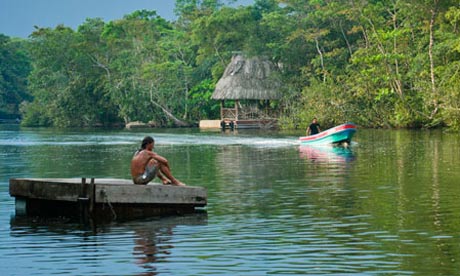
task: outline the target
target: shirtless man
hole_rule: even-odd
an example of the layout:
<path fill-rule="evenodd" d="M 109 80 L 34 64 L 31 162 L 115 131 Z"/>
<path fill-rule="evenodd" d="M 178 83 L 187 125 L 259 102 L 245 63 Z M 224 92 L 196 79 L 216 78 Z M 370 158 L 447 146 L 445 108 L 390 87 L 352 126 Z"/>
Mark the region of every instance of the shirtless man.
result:
<path fill-rule="evenodd" d="M 153 152 L 154 144 L 154 140 L 151 136 L 147 136 L 143 139 L 141 147 L 134 155 L 131 162 L 131 173 L 133 180 L 134 184 L 146 184 L 151 181 L 157 176 L 161 179 L 163 184 L 166 185 L 170 184 L 180 186 L 186 186 L 174 177 L 171 172 L 167 159 Z"/>

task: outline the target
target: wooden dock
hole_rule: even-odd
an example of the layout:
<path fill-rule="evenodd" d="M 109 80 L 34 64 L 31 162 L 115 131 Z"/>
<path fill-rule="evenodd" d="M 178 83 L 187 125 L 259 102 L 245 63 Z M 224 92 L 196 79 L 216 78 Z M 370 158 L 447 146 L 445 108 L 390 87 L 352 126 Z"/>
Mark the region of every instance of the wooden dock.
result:
<path fill-rule="evenodd" d="M 114 179 L 59 178 L 17 178 L 10 179 L 9 192 L 16 200 L 16 215 L 39 216 L 53 216 L 78 217 L 85 220 L 90 219 L 101 221 L 121 220 L 147 217 L 151 216 L 193 213 L 197 207 L 204 207 L 207 203 L 207 192 L 205 188 L 189 186 L 181 187 L 177 186 L 156 184 L 142 185 L 133 185 L 132 180 Z"/>

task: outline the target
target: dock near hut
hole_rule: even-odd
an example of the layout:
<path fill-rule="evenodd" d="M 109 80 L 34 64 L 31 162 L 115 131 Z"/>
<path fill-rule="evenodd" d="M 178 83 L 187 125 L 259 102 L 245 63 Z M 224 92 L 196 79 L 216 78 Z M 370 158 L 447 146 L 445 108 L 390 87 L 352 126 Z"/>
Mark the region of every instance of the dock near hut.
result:
<path fill-rule="evenodd" d="M 193 213 L 198 208 L 206 206 L 207 202 L 207 190 L 202 187 L 162 185 L 160 184 L 138 185 L 133 184 L 132 180 L 100 178 L 96 179 L 76 178 L 14 178 L 9 180 L 9 192 L 16 202 L 16 215 L 39 216 L 53 216 L 76 217 L 84 220 L 91 219 L 102 221 L 107 221 L 142 218 L 151 216 L 181 214 Z"/>

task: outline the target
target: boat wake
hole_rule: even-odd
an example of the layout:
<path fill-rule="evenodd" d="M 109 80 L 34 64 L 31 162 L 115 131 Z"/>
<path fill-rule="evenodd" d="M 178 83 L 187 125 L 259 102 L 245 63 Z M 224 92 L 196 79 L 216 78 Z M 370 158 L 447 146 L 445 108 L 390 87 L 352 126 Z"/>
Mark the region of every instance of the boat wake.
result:
<path fill-rule="evenodd" d="M 235 134 L 229 135 L 217 133 L 215 134 L 209 134 L 195 133 L 191 134 L 169 133 L 129 133 L 123 132 L 121 133 L 61 133 L 52 135 L 39 133 L 32 135 L 30 133 L 24 134 L 18 134 L 11 136 L 0 135 L 5 137 L 0 138 L 0 146 L 33 146 L 40 145 L 63 146 L 80 146 L 103 145 L 138 145 L 145 135 L 150 135 L 154 137 L 157 145 L 230 145 L 237 145 L 268 148 L 293 146 L 298 144 L 296 137 L 279 137 L 243 135 L 239 135 Z"/>

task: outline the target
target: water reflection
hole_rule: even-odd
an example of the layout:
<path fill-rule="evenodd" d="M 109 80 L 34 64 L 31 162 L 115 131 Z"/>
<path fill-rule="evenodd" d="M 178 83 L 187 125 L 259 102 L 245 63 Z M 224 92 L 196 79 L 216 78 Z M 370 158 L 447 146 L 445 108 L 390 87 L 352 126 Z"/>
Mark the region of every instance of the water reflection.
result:
<path fill-rule="evenodd" d="M 43 218 L 19 216 L 13 216 L 10 221 L 10 234 L 21 247 L 11 244 L 6 246 L 17 247 L 11 257 L 15 259 L 41 259 L 40 263 L 32 267 L 22 266 L 18 275 L 29 275 L 30 269 L 38 269 L 51 266 L 55 271 L 69 270 L 74 275 L 118 275 L 122 271 L 132 271 L 136 275 L 158 275 L 158 265 L 168 261 L 174 246 L 175 229 L 179 226 L 190 226 L 207 225 L 208 218 L 206 211 L 182 216 L 160 217 L 116 223 L 93 225 L 86 225 L 74 222 L 61 218 Z M 112 262 L 115 255 L 118 260 L 125 260 L 120 263 L 110 265 L 111 269 L 103 262 Z M 40 251 L 32 250 L 39 244 L 44 245 Z M 60 263 L 57 259 L 68 259 L 73 261 Z M 139 267 L 135 269 L 125 267 L 130 264 Z"/>
<path fill-rule="evenodd" d="M 144 272 L 137 275 L 157 275 L 157 269 L 156 265 L 160 262 L 165 262 L 174 247 L 172 241 L 174 234 L 173 229 L 179 225 L 207 225 L 207 213 L 204 212 L 191 215 L 175 217 L 170 217 L 159 220 L 138 221 L 133 223 L 128 223 L 128 228 L 132 229 L 135 233 L 133 254 L 135 259 L 136 264 L 143 268 Z"/>
<path fill-rule="evenodd" d="M 170 240 L 169 236 L 172 236 L 172 228 L 165 228 L 163 233 L 158 233 L 155 231 L 149 231 L 146 229 L 139 230 L 135 230 L 136 235 L 139 236 L 135 240 L 135 244 L 133 254 L 137 264 L 145 270 L 146 272 L 138 275 L 156 275 L 156 268 L 155 263 L 162 260 L 157 256 L 162 255 L 169 255 L 171 252 L 167 249 L 171 249 L 174 246 L 170 245 L 161 247 L 157 246 L 157 243 L 161 243 Z M 161 238 L 157 237 L 157 235 L 162 236 L 167 236 L 162 240 L 156 240 Z"/>
<path fill-rule="evenodd" d="M 344 163 L 349 162 L 355 160 L 355 156 L 351 148 L 340 147 L 332 146 L 316 146 L 300 145 L 299 148 L 300 157 L 309 159 L 314 162 L 325 163 Z"/>

